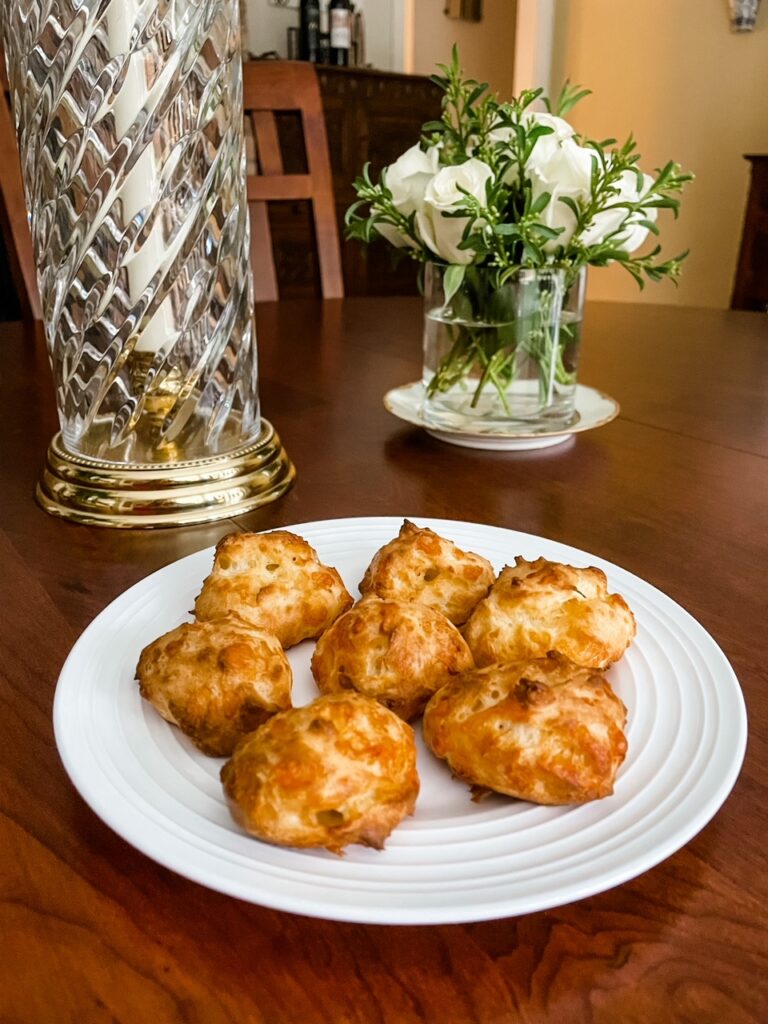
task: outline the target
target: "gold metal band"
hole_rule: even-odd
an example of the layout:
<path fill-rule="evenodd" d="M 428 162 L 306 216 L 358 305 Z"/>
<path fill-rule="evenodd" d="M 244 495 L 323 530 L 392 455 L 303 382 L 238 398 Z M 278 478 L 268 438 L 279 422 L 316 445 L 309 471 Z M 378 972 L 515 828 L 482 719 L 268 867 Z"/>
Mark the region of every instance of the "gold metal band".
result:
<path fill-rule="evenodd" d="M 47 513 L 83 524 L 122 528 L 172 527 L 210 522 L 239 515 L 276 499 L 288 490 L 295 476 L 295 470 L 271 424 L 264 419 L 259 437 L 247 446 L 225 454 L 202 459 L 160 464 L 122 464 L 74 455 L 66 451 L 58 433 L 50 444 L 42 477 L 36 491 L 37 501 Z"/>

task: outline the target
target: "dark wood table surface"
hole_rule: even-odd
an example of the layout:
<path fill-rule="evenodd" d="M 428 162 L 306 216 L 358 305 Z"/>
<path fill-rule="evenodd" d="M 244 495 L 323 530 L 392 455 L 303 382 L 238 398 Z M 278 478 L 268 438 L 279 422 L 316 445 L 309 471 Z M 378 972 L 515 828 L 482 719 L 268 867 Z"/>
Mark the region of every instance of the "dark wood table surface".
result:
<path fill-rule="evenodd" d="M 48 517 L 33 504 L 33 490 L 55 422 L 52 386 L 44 352 L 18 325 L 0 325 L 2 418 L 0 741 L 0 1019 L 3 1024 L 326 1022 L 374 1024 L 545 1022 L 744 1024 L 768 1020 L 766 897 L 768 640 L 768 318 L 761 314 L 613 304 L 589 306 L 581 380 L 621 400 L 619 419 L 549 451 L 514 454 L 469 451 L 443 444 L 387 415 L 380 402 L 386 389 L 419 376 L 420 310 L 418 299 L 354 299 L 343 303 L 287 302 L 258 309 L 262 402 L 297 465 L 298 479 L 288 496 L 258 512 L 212 527 L 125 533 L 71 525 Z M 362 926 L 310 919 L 249 905 L 184 880 L 132 849 L 91 812 L 66 778 L 54 742 L 50 715 L 57 674 L 79 632 L 118 594 L 148 573 L 237 529 L 260 529 L 324 518 L 386 514 L 464 519 L 533 532 L 606 557 L 654 584 L 688 609 L 720 643 L 741 681 L 750 717 L 750 739 L 744 768 L 728 801 L 697 837 L 658 867 L 612 891 L 543 913 L 486 923 L 429 927 Z"/>

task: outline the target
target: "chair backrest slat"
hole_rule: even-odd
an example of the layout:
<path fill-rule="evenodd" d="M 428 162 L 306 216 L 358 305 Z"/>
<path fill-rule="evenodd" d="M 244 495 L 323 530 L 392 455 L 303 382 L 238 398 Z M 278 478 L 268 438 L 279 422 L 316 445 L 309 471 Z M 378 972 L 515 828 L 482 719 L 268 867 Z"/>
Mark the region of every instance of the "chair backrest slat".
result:
<path fill-rule="evenodd" d="M 256 301 L 270 301 L 277 298 L 276 274 L 266 202 L 276 200 L 310 200 L 317 244 L 322 293 L 325 298 L 341 298 L 344 293 L 338 230 L 326 130 L 319 85 L 314 67 L 309 63 L 284 61 L 246 62 L 244 66 L 244 108 L 252 123 L 257 153 L 257 173 L 248 178 L 248 193 L 253 239 L 252 250 Z M 300 115 L 308 170 L 308 174 L 285 174 L 274 112 L 298 111 Z M 256 253 L 256 246 L 266 246 L 268 254 Z"/>
<path fill-rule="evenodd" d="M 256 144 L 259 163 L 259 170 L 261 175 L 284 175 L 284 167 L 281 153 L 276 120 L 274 114 L 270 111 L 254 111 L 251 116 Z"/>

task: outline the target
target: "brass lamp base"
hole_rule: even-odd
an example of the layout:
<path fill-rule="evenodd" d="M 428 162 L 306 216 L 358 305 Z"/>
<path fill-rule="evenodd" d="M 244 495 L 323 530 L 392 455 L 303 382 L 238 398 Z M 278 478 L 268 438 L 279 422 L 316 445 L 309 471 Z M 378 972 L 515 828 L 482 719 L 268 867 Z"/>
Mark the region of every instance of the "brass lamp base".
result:
<path fill-rule="evenodd" d="M 210 522 L 239 515 L 276 499 L 288 490 L 295 476 L 295 470 L 271 424 L 264 419 L 259 437 L 247 446 L 224 455 L 169 464 L 140 464 L 131 466 L 74 455 L 66 451 L 58 433 L 50 444 L 42 477 L 36 489 L 36 500 L 46 512 L 78 523 L 116 528 L 172 527 Z"/>

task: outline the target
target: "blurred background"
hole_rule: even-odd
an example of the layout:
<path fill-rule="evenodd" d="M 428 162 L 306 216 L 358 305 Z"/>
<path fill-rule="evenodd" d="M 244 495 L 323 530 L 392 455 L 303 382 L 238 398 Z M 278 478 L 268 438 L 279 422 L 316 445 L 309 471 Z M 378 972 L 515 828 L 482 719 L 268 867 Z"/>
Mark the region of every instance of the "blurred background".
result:
<path fill-rule="evenodd" d="M 617 268 L 591 275 L 590 298 L 620 301 L 645 301 L 724 308 L 730 304 L 748 193 L 751 167 L 744 154 L 768 154 L 768 3 L 761 6 L 752 32 L 733 32 L 728 0 L 646 0 L 641 4 L 603 0 L 483 0 L 475 4 L 448 3 L 444 0 L 355 0 L 365 22 L 365 61 L 378 70 L 429 76 L 436 63 L 448 60 L 452 44 L 457 41 L 465 69 L 505 98 L 530 85 L 556 92 L 566 78 L 591 89 L 594 94 L 577 107 L 570 118 L 578 131 L 596 138 L 616 137 L 621 141 L 632 131 L 638 139 L 643 168 L 649 171 L 673 159 L 696 174 L 696 182 L 686 190 L 679 222 L 663 217 L 663 246 L 671 255 L 690 247 L 691 253 L 678 289 L 669 284 L 640 293 L 628 274 Z M 281 7 L 272 0 L 244 0 L 249 49 L 254 53 L 274 50 L 285 57 L 288 28 L 296 24 L 298 0 Z M 764 261 L 768 275 L 768 242 Z"/>
<path fill-rule="evenodd" d="M 593 91 L 569 116 L 578 132 L 598 139 L 636 137 L 647 173 L 673 159 L 697 177 L 685 192 L 679 221 L 661 213 L 661 239 L 666 256 L 692 250 L 678 288 L 667 282 L 641 291 L 621 268 L 608 268 L 590 276 L 589 299 L 676 304 L 716 308 L 768 309 L 768 2 L 724 0 L 646 0 L 642 3 L 587 0 L 240 0 L 246 58 L 254 61 L 304 57 L 299 27 L 309 8 L 317 8 L 320 48 L 311 54 L 318 71 L 332 167 L 334 200 L 342 236 L 344 211 L 354 198 L 352 182 L 368 161 L 376 173 L 416 141 L 422 122 L 439 114 L 440 92 L 427 80 L 437 64 L 449 60 L 452 44 L 458 44 L 464 69 L 506 99 L 533 85 L 556 94 L 566 78 Z M 318 292 L 318 271 L 312 245 L 306 244 L 313 227 L 306 202 L 271 203 L 269 214 L 281 292 L 285 297 Z M 345 294 L 400 294 L 414 291 L 413 267 L 406 261 L 394 266 L 388 246 L 365 247 L 341 241 Z M 301 132 L 288 115 L 279 119 L 286 170 L 302 172 Z M 17 317 L 19 309 L 8 263 L 9 233 L 0 260 L 0 317 Z M 348 48 L 331 47 L 331 22 L 348 25 Z M 735 31 L 737 7 L 752 10 L 752 19 Z M 257 170 L 254 146 L 250 146 L 251 171 Z"/>

